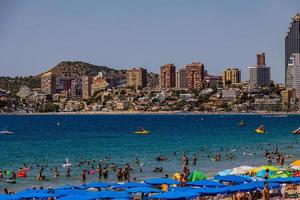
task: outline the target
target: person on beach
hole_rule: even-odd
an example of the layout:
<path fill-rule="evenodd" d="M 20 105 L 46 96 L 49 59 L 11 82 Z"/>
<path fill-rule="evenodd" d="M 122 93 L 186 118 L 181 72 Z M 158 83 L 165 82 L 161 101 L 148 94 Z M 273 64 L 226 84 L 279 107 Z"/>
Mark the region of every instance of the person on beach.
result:
<path fill-rule="evenodd" d="M 117 179 L 118 181 L 122 181 L 123 179 L 123 175 L 122 168 L 118 168 L 117 173 Z"/>
<path fill-rule="evenodd" d="M 109 178 L 108 177 L 108 172 L 107 168 L 104 168 L 102 172 L 104 180 L 105 179 Z"/>
<path fill-rule="evenodd" d="M 187 165 L 186 164 L 183 168 L 183 173 L 185 177 L 188 177 L 190 175 L 190 171 Z"/>
<path fill-rule="evenodd" d="M 66 172 L 66 177 L 70 177 L 71 176 L 70 171 L 71 173 L 71 168 L 69 167 L 67 167 Z"/>
<path fill-rule="evenodd" d="M 266 172 L 264 176 L 264 179 L 267 180 L 269 179 L 269 169 L 266 169 Z"/>
<path fill-rule="evenodd" d="M 16 180 L 17 176 L 16 178 L 16 174 L 13 170 L 11 173 L 11 178 L 12 180 Z"/>
<path fill-rule="evenodd" d="M 193 165 L 196 165 L 197 161 L 197 159 L 195 155 L 193 155 L 192 160 Z"/>
<path fill-rule="evenodd" d="M 4 178 L 2 170 L 0 170 L 0 179 L 3 179 Z"/>
<path fill-rule="evenodd" d="M 55 179 L 57 177 L 59 177 L 59 172 L 57 167 L 55 167 L 54 170 L 54 175 Z"/>
<path fill-rule="evenodd" d="M 85 182 L 86 180 L 86 171 L 85 168 L 82 172 L 81 177 L 82 182 Z"/>
<path fill-rule="evenodd" d="M 285 163 L 285 159 L 283 155 L 281 155 L 280 158 L 280 163 L 279 161 L 280 166 L 283 166 Z"/>
<path fill-rule="evenodd" d="M 264 184 L 264 188 L 262 192 L 262 200 L 270 200 L 270 194 L 268 184 L 266 181 Z"/>
<path fill-rule="evenodd" d="M 41 170 L 38 172 L 37 179 L 39 181 L 45 180 L 46 176 L 45 176 L 42 174 L 43 170 Z"/>
<path fill-rule="evenodd" d="M 9 190 L 6 188 L 4 188 L 4 194 L 8 195 L 12 195 L 15 194 L 13 191 Z"/>
<path fill-rule="evenodd" d="M 182 187 L 186 186 L 187 179 L 186 178 L 184 174 L 181 174 L 180 179 L 180 187 Z"/>
<path fill-rule="evenodd" d="M 102 177 L 102 168 L 101 164 L 98 164 L 97 168 L 98 178 L 101 179 Z"/>
<path fill-rule="evenodd" d="M 130 181 L 130 174 L 133 170 L 129 164 L 130 163 L 126 163 L 124 168 L 126 172 L 127 176 L 127 179 L 129 183 Z"/>
<path fill-rule="evenodd" d="M 188 157 L 187 157 L 185 153 L 182 158 L 183 165 L 188 165 L 189 161 Z"/>

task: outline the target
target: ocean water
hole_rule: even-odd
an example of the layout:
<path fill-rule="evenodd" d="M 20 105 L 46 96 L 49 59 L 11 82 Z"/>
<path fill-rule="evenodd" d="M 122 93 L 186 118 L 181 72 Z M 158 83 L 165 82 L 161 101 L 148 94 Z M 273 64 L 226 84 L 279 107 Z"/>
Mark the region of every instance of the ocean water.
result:
<path fill-rule="evenodd" d="M 0 135 L 0 170 L 17 170 L 25 163 L 32 168 L 27 178 L 18 178 L 16 184 L 9 184 L 5 182 L 6 177 L 0 181 L 0 194 L 6 187 L 16 190 L 36 186 L 56 186 L 68 184 L 81 184 L 80 177 L 83 167 L 89 170 L 90 166 L 81 167 L 75 166 L 81 159 L 98 161 L 108 157 L 108 163 L 114 163 L 121 167 L 128 161 L 133 168 L 132 178 L 140 180 L 150 177 L 161 177 L 165 174 L 172 174 L 182 170 L 181 158 L 184 152 L 190 157 L 195 154 L 198 160 L 196 166 L 189 165 L 191 170 L 200 170 L 211 176 L 221 170 L 242 165 L 249 165 L 256 166 L 266 164 L 263 147 L 269 142 L 271 149 L 277 144 L 281 153 L 294 155 L 292 159 L 286 159 L 287 163 L 300 158 L 299 135 L 294 135 L 290 132 L 300 126 L 300 115 L 290 115 L 286 117 L 271 117 L 259 115 L 191 115 L 175 114 L 173 115 L 0 115 L 0 129 L 6 127 L 10 130 L 14 131 L 14 135 Z M 40 182 L 36 181 L 37 169 L 37 164 L 49 165 L 45 172 L 48 180 Z M 66 158 L 70 159 L 72 165 L 71 178 L 66 178 L 65 170 L 62 166 Z M 148 135 L 137 135 L 132 133 L 140 127 L 143 127 L 152 132 Z M 265 125 L 267 133 L 263 135 L 256 134 L 254 130 L 261 124 Z M 59 178 L 54 178 L 49 168 L 57 166 L 61 175 Z M 100 181 L 116 181 L 116 173 L 110 170 L 108 180 Z M 155 156 L 166 155 L 169 160 L 162 162 L 156 161 Z M 97 175 L 88 175 L 87 182 L 99 180 Z M 221 153 L 221 161 L 215 163 L 212 159 L 217 153 Z M 163 167 L 164 173 L 156 173 L 152 172 L 155 167 Z M 225 155 L 231 153 L 235 155 L 234 160 L 227 160 Z M 247 126 L 243 127 L 238 126 L 241 119 L 247 121 Z M 139 166 L 134 163 L 137 157 L 142 164 Z M 56 126 L 59 121 L 61 126 Z M 287 148 L 292 144 L 293 148 Z M 175 157 L 172 152 L 177 153 Z"/>

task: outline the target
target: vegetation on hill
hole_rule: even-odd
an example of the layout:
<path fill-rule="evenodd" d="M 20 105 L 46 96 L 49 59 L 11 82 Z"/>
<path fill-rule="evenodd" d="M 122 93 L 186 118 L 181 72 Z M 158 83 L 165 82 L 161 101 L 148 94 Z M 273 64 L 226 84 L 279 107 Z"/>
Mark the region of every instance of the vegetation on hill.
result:
<path fill-rule="evenodd" d="M 69 61 L 64 61 L 59 63 L 54 67 L 48 71 L 59 77 L 66 78 L 79 78 L 86 75 L 93 76 L 97 75 L 100 72 L 114 76 L 118 76 L 125 77 L 125 71 L 123 70 L 118 70 L 114 69 L 104 66 L 99 66 L 79 61 L 73 61 L 75 62 Z"/>
<path fill-rule="evenodd" d="M 2 77 L 4 76 L 0 77 L 0 88 L 12 92 L 12 94 L 16 94 L 19 90 L 21 86 L 25 85 L 29 87 L 30 88 L 39 88 L 41 83 L 40 79 L 41 78 L 37 76 L 19 77 Z"/>

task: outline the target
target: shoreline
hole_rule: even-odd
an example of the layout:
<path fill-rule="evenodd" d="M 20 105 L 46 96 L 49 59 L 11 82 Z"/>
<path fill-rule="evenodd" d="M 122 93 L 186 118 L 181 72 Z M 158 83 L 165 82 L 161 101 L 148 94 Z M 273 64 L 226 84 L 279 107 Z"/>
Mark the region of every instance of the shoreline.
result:
<path fill-rule="evenodd" d="M 23 112 L 17 113 L 18 112 L 8 113 L 0 113 L 0 116 L 11 115 L 269 115 L 273 116 L 280 115 L 277 117 L 286 117 L 284 116 L 279 116 L 282 115 L 300 115 L 300 112 L 206 112 L 194 111 L 190 112 L 174 111 L 163 111 L 153 112 L 133 111 L 114 111 L 110 112 L 98 111 L 86 111 L 82 112 L 45 112 L 27 113 Z"/>

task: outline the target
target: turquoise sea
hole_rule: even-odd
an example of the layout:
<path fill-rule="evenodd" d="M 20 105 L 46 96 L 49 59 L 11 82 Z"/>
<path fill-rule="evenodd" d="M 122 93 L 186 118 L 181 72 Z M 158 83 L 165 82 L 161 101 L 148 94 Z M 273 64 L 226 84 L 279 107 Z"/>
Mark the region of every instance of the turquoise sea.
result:
<path fill-rule="evenodd" d="M 0 179 L 0 194 L 6 186 L 14 190 L 36 186 L 55 186 L 69 184 L 80 184 L 79 178 L 83 168 L 74 166 L 82 159 L 99 161 L 109 157 L 108 163 L 115 163 L 120 167 L 129 161 L 133 169 L 132 177 L 141 180 L 148 177 L 160 177 L 167 173 L 171 176 L 174 172 L 181 171 L 182 167 L 181 158 L 184 152 L 190 157 L 195 154 L 198 160 L 196 166 L 189 165 L 191 170 L 197 169 L 211 175 L 223 169 L 231 168 L 243 165 L 265 165 L 264 152 L 265 143 L 269 143 L 272 149 L 277 144 L 281 153 L 292 154 L 294 158 L 286 159 L 286 163 L 300 158 L 299 136 L 294 135 L 290 132 L 300 126 L 300 115 L 292 115 L 284 117 L 253 115 L 201 115 L 169 114 L 167 115 L 0 115 L 0 130 L 6 127 L 10 130 L 14 131 L 14 135 L 0 135 L 0 169 L 17 171 L 24 163 L 32 167 L 27 178 L 18 178 L 16 184 L 9 184 Z M 35 180 L 37 173 L 37 164 L 45 164 L 49 166 L 46 170 L 47 181 L 39 182 Z M 61 166 L 68 157 L 73 165 L 70 179 L 65 176 L 65 169 Z M 148 135 L 137 135 L 132 133 L 141 126 L 152 132 Z M 263 135 L 258 135 L 253 131 L 261 124 L 265 125 L 267 133 Z M 61 176 L 55 179 L 50 172 L 50 168 L 57 166 Z M 156 161 L 155 157 L 162 154 L 167 156 L 168 160 L 163 162 Z M 116 181 L 116 174 L 110 170 L 108 181 Z M 163 166 L 164 173 L 153 173 L 153 168 Z M 221 161 L 215 163 L 212 159 L 217 153 L 221 153 Z M 87 182 L 98 180 L 97 175 L 88 175 Z M 235 154 L 235 159 L 227 160 L 225 155 L 230 153 Z M 247 121 L 247 126 L 243 127 L 238 126 L 241 119 Z M 142 164 L 139 166 L 134 163 L 137 157 Z M 56 126 L 58 121 L 61 126 Z M 177 153 L 175 157 L 172 152 Z M 142 172 L 138 171 L 141 167 Z"/>

